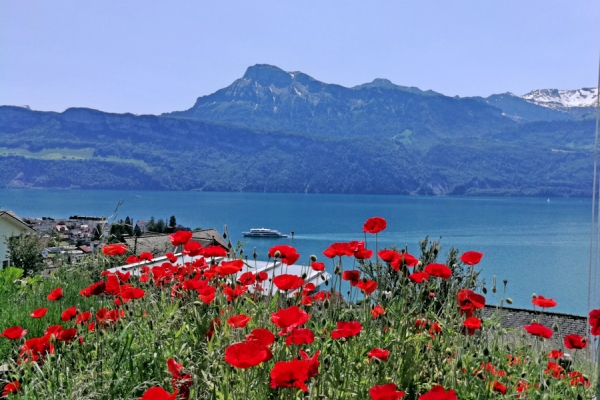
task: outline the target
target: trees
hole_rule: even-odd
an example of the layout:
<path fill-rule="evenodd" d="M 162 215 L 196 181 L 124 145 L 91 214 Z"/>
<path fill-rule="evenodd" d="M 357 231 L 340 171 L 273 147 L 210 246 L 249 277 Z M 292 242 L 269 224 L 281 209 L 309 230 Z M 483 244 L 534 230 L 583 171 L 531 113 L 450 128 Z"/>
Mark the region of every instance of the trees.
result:
<path fill-rule="evenodd" d="M 27 276 L 33 276 L 44 268 L 44 262 L 42 252 L 44 249 L 44 244 L 40 238 L 34 235 L 25 235 L 21 235 L 8 238 L 8 247 L 10 254 L 12 265 L 23 270 L 26 277 Z"/>

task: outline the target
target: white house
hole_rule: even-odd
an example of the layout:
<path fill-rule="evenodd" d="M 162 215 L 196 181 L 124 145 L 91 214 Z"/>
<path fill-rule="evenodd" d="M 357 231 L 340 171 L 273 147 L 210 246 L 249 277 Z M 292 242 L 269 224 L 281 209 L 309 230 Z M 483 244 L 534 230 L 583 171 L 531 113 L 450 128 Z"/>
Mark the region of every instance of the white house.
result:
<path fill-rule="evenodd" d="M 34 232 L 34 230 L 10 210 L 0 210 L 0 269 L 6 268 L 9 264 L 10 255 L 8 253 L 8 238 L 29 232 Z"/>

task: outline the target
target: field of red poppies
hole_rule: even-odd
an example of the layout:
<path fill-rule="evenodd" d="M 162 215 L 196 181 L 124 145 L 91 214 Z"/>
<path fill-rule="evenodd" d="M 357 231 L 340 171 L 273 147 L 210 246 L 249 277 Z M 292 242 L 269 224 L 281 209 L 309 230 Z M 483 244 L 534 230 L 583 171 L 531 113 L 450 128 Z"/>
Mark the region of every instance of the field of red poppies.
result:
<path fill-rule="evenodd" d="M 555 330 L 534 321 L 513 333 L 501 327 L 498 318 L 481 319 L 487 292 L 503 293 L 502 288 L 484 287 L 477 277 L 483 253 L 450 249 L 442 261 L 440 243 L 424 240 L 412 254 L 406 249 L 377 249 L 377 234 L 387 227 L 384 218 L 372 217 L 356 233 L 364 240 L 332 244 L 319 255 L 301 255 L 290 245 L 276 245 L 269 251 L 270 261 L 289 265 L 303 263 L 307 268 L 332 270 L 332 278 L 317 288 L 303 277 L 284 273 L 267 282 L 279 289 L 273 297 L 262 292 L 265 274 L 249 272 L 242 274 L 243 259 L 223 259 L 226 250 L 213 246 L 205 248 L 191 240 L 191 232 L 181 231 L 171 234 L 171 241 L 183 253 L 197 258 L 184 264 L 177 254 L 167 254 L 168 262 L 152 267 L 142 266 L 139 274 L 106 271 L 109 267 L 130 262 L 151 262 L 152 254 L 133 255 L 123 244 L 106 245 L 101 255 L 92 256 L 77 266 L 64 266 L 52 278 L 30 280 L 27 285 L 0 280 L 0 364 L 8 365 L 9 372 L 0 376 L 0 395 L 12 399 L 141 399 L 145 400 L 190 399 L 406 399 L 431 400 L 516 398 L 539 399 L 591 399 L 595 385 L 587 338 L 570 334 L 557 346 L 548 346 Z M 600 335 L 600 309 L 590 313 L 591 335 Z M 537 296 L 530 306 L 543 310 L 556 305 L 553 299 Z M 341 294 L 343 280 L 349 283 L 351 290 Z M 511 302 L 502 295 L 497 307 Z"/>

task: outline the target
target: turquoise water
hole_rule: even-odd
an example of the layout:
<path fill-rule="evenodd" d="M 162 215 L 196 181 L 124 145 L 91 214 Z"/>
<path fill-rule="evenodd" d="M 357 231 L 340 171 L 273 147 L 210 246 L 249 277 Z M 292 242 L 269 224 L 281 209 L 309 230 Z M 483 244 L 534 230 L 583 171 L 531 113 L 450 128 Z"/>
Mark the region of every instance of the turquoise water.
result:
<path fill-rule="evenodd" d="M 502 279 L 508 279 L 507 295 L 513 299 L 515 307 L 530 308 L 532 292 L 554 298 L 560 305 L 553 310 L 569 313 L 586 314 L 587 303 L 591 199 L 542 198 L 422 197 L 397 196 L 182 192 L 79 190 L 4 190 L 0 192 L 0 206 L 4 209 L 11 209 L 22 217 L 67 217 L 71 215 L 112 215 L 119 201 L 124 201 L 117 211 L 117 218 L 131 217 L 137 221 L 153 217 L 167 219 L 175 214 L 178 223 L 193 228 L 213 227 L 220 231 L 227 225 L 232 242 L 244 241 L 248 256 L 256 246 L 260 259 L 266 259 L 267 249 L 276 244 L 289 243 L 289 239 L 260 239 L 242 238 L 242 231 L 263 227 L 279 230 L 284 233 L 295 231 L 293 244 L 301 255 L 300 261 L 306 262 L 310 254 L 316 254 L 321 261 L 327 261 L 321 252 L 331 243 L 340 241 L 363 240 L 362 225 L 370 216 L 382 216 L 388 221 L 388 228 L 379 235 L 379 248 L 395 244 L 401 246 L 408 245 L 409 252 L 418 255 L 418 241 L 429 235 L 433 240 L 442 236 L 442 261 L 449 247 L 458 247 L 461 251 L 476 250 L 486 254 L 478 267 L 489 284 L 496 274 L 500 292 Z M 487 297 L 489 303 L 495 304 L 495 296 L 489 291 Z M 374 246 L 374 236 L 368 236 L 369 247 Z M 331 269 L 331 262 L 325 264 Z"/>

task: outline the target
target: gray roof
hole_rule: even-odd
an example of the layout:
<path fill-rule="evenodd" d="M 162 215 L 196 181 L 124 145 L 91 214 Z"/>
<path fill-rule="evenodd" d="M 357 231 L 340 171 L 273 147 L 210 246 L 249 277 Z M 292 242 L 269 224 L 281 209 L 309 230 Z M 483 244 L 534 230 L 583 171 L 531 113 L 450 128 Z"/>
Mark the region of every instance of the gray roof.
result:
<path fill-rule="evenodd" d="M 553 339 L 559 345 L 563 343 L 564 337 L 568 334 L 576 334 L 587 337 L 589 332 L 589 327 L 586 316 L 575 315 L 544 311 L 543 312 L 517 308 L 508 308 L 504 307 L 501 309 L 494 306 L 486 306 L 482 311 L 483 320 L 495 317 L 500 317 L 500 323 L 503 328 L 514 328 L 523 332 L 526 331 L 521 327 L 531 324 L 533 320 L 549 328 L 553 328 L 554 325 L 558 326 L 558 332 L 554 332 Z"/>
<path fill-rule="evenodd" d="M 34 229 L 20 218 L 14 213 L 10 210 L 0 210 L 0 219 L 5 218 L 7 218 L 18 224 L 22 225 L 25 228 L 29 230 L 34 230 Z"/>
<path fill-rule="evenodd" d="M 170 243 L 169 234 L 165 234 L 148 232 L 139 237 L 128 236 L 123 238 L 130 249 L 137 254 L 144 252 L 149 252 L 156 256 L 161 256 L 168 252 L 174 252 L 174 246 Z M 205 230 L 193 231 L 192 240 L 198 241 L 205 247 L 212 245 L 219 245 L 228 250 L 228 245 L 224 238 L 215 229 L 211 228 Z"/>

